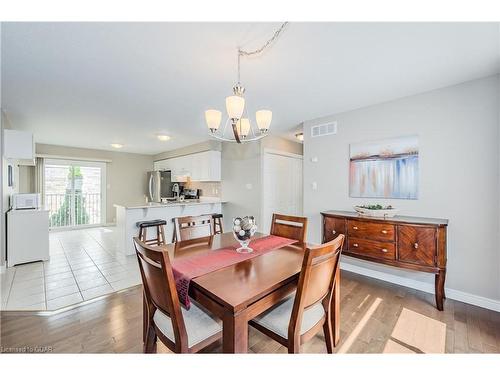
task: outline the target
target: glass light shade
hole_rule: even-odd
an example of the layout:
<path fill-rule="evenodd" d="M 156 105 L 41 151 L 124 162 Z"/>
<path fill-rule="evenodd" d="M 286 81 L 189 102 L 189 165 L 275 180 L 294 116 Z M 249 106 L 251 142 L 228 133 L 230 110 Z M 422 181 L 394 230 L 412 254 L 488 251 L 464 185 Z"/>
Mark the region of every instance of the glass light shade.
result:
<path fill-rule="evenodd" d="M 261 132 L 267 132 L 270 126 L 270 125 L 272 118 L 272 111 L 268 110 L 260 110 L 256 112 L 256 120 L 258 127 Z"/>
<path fill-rule="evenodd" d="M 250 129 L 250 122 L 248 118 L 241 118 L 237 123 L 237 129 L 240 135 L 244 138 L 245 138 L 248 136 Z"/>
<path fill-rule="evenodd" d="M 243 97 L 234 95 L 233 96 L 227 97 L 226 100 L 226 108 L 228 115 L 229 119 L 240 119 L 242 115 L 244 110 L 245 100 Z"/>
<path fill-rule="evenodd" d="M 205 111 L 205 117 L 208 128 L 213 132 L 214 132 L 219 128 L 221 121 L 222 115 L 221 111 L 211 109 Z"/>

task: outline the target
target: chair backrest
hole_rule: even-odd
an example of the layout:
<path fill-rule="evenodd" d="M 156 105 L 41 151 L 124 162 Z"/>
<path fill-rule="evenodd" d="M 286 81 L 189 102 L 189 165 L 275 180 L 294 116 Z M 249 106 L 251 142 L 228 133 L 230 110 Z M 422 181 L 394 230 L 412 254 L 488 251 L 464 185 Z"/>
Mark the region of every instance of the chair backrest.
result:
<path fill-rule="evenodd" d="M 289 327 L 289 338 L 299 333 L 302 322 L 302 316 L 305 309 L 321 301 L 325 310 L 328 314 L 335 286 L 336 277 L 338 277 L 340 256 L 344 240 L 344 235 L 340 234 L 334 240 L 318 246 L 306 248 L 300 275 Z"/>
<path fill-rule="evenodd" d="M 150 246 L 135 237 L 134 242 L 143 284 L 148 309 L 149 320 L 152 321 L 154 312 L 158 309 L 171 318 L 175 339 L 175 343 L 171 342 L 171 346 L 175 347 L 179 350 L 183 347 L 187 347 L 187 335 L 176 287 L 168 252 L 162 250 L 156 246 Z"/>
<path fill-rule="evenodd" d="M 175 249 L 183 248 L 205 243 L 210 244 L 213 236 L 213 220 L 212 215 L 201 215 L 199 216 L 194 216 L 178 217 L 174 219 L 175 239 L 176 237 Z"/>
<path fill-rule="evenodd" d="M 292 216 L 288 215 L 283 215 L 274 213 L 272 219 L 270 234 L 287 238 L 297 240 L 299 245 L 303 245 L 306 241 L 307 225 L 308 219 L 305 217 Z"/>

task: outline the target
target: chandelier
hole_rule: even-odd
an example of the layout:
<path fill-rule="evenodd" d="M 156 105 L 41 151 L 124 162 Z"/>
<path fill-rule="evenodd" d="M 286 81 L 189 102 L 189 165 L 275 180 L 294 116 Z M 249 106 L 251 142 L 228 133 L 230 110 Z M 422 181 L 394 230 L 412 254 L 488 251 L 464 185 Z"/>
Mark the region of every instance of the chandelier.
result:
<path fill-rule="evenodd" d="M 250 56 L 260 54 L 277 39 L 288 22 L 284 22 L 281 26 L 265 44 L 257 50 L 251 51 L 245 51 L 238 48 L 237 53 L 237 69 L 238 75 L 236 84 L 233 88 L 233 95 L 226 98 L 225 103 L 226 104 L 227 118 L 223 126 L 221 128 L 222 112 L 215 109 L 210 109 L 205 111 L 205 120 L 211 136 L 222 141 L 242 143 L 246 142 L 255 141 L 265 137 L 268 133 L 272 118 L 272 111 L 267 109 L 262 109 L 255 112 L 255 119 L 256 125 L 250 121 L 246 107 L 244 95 L 245 90 L 240 81 L 240 58 L 243 56 Z"/>

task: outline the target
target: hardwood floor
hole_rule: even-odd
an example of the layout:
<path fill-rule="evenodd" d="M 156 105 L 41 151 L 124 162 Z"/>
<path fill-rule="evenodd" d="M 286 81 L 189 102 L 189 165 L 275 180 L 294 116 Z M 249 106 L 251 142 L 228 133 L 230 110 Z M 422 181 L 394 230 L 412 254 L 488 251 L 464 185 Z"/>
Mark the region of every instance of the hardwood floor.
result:
<path fill-rule="evenodd" d="M 484 309 L 449 299 L 445 301 L 444 311 L 440 312 L 435 308 L 433 295 L 342 271 L 341 302 L 341 341 L 334 351 L 340 353 L 373 353 L 392 352 L 399 347 L 401 352 L 426 352 L 427 348 L 435 348 L 441 334 L 444 345 L 443 353 L 500 353 L 500 313 Z M 125 352 L 142 353 L 142 287 L 136 287 L 73 309 L 47 316 L 35 316 L 29 313 L 2 312 L 0 316 L 0 345 L 3 351 L 21 347 L 30 350 L 46 350 L 59 353 L 120 353 Z M 250 327 L 249 332 L 249 353 L 286 353 L 286 348 Z M 315 338 L 303 345 L 300 352 L 308 353 L 327 353 L 323 335 L 319 333 Z M 203 352 L 221 352 L 221 343 L 217 342 Z M 169 352 L 159 341 L 158 352 L 165 353 Z M 399 321 L 403 308 L 405 319 Z M 419 325 L 412 326 L 412 316 Z M 397 331 L 393 328 L 400 321 Z"/>

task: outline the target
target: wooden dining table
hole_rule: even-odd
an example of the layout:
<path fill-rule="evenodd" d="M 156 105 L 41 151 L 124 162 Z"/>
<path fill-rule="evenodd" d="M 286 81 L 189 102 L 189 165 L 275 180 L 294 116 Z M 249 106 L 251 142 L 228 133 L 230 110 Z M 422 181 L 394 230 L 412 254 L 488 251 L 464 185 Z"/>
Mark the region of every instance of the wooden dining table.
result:
<path fill-rule="evenodd" d="M 195 278 L 191 280 L 188 296 L 213 314 L 221 319 L 223 323 L 223 353 L 246 353 L 248 349 L 248 322 L 277 303 L 295 290 L 302 265 L 304 250 L 302 246 L 288 245 Z M 224 233 L 214 236 L 210 244 L 197 245 L 188 249 L 175 250 L 174 244 L 162 245 L 164 251 L 168 251 L 170 259 L 175 263 L 176 259 L 207 253 L 238 244 L 232 233 Z M 334 342 L 338 343 L 339 333 L 339 279 L 337 285 L 334 300 L 335 309 L 332 315 L 334 331 Z M 256 233 L 254 238 L 262 237 L 267 235 L 260 233 Z"/>

